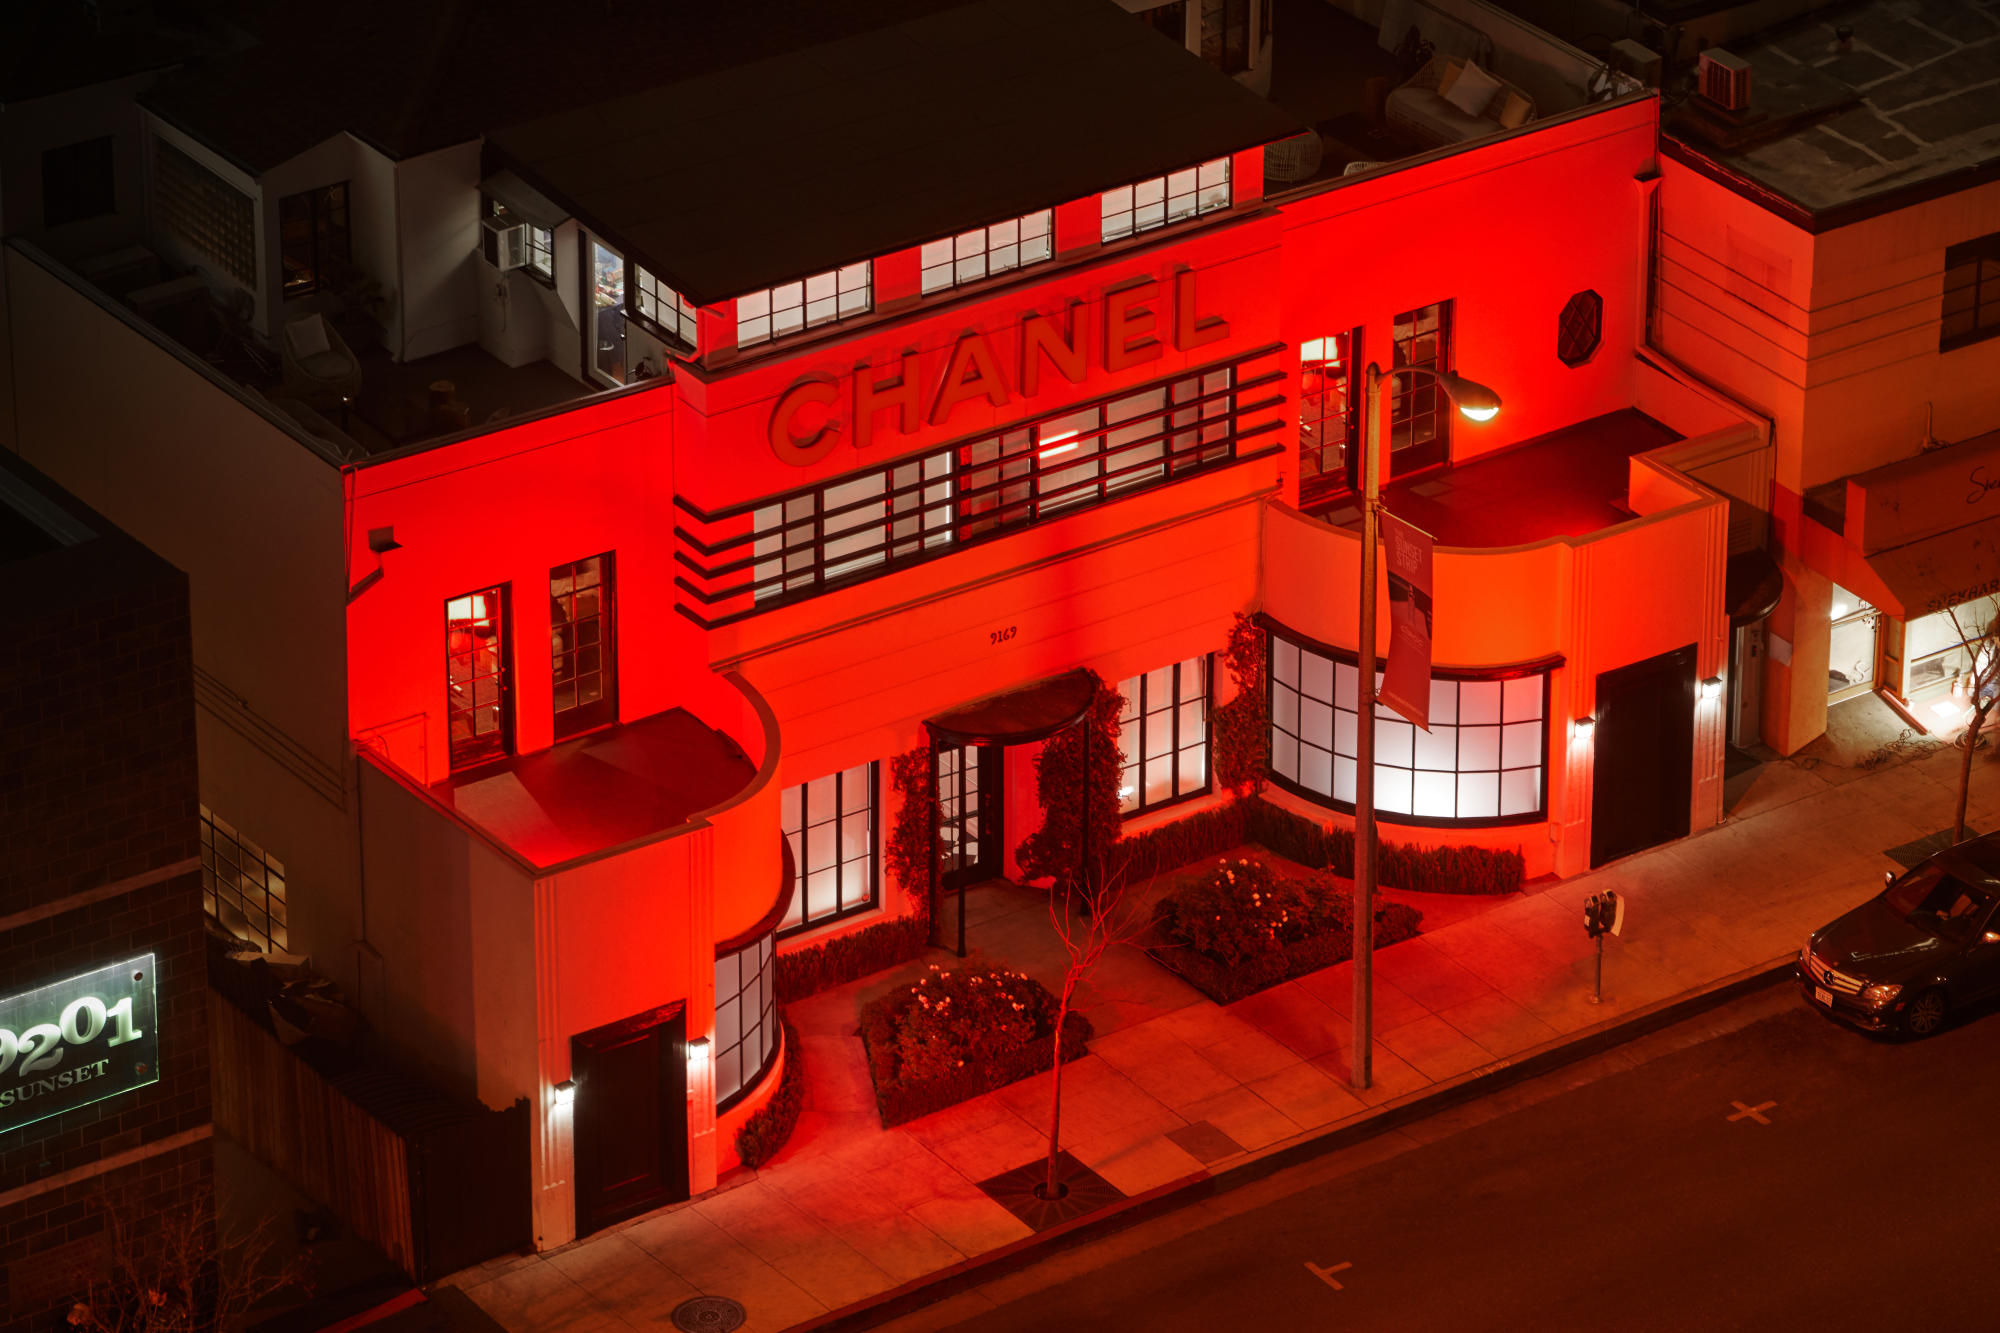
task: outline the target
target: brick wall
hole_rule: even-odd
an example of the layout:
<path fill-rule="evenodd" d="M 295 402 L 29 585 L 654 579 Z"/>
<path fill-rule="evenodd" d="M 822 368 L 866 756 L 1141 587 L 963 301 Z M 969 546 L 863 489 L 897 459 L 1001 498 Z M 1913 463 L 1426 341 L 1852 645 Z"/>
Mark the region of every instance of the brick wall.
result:
<path fill-rule="evenodd" d="M 201 891 L 192 675 L 185 577 L 93 515 L 63 501 L 99 538 L 0 565 L 0 790 L 0 996 L 13 995 L 145 952 L 154 953 L 160 1081 L 0 1134 L 0 1333 L 56 1326 L 76 1292 L 76 1270 L 103 1267 L 113 1230 L 142 1247 L 161 1213 L 208 1205 L 213 1173 Z"/>

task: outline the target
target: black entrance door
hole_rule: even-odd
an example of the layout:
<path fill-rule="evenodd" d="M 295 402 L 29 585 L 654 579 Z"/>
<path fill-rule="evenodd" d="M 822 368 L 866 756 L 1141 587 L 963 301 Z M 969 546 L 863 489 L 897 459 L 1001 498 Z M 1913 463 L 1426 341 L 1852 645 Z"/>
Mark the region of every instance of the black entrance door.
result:
<path fill-rule="evenodd" d="M 943 889 L 952 890 L 1003 875 L 1003 748 L 995 746 L 959 747 L 949 746 L 937 752 Z"/>
<path fill-rule="evenodd" d="M 574 1128 L 577 1234 L 581 1236 L 653 1208 L 688 1197 L 686 1102 L 685 1018 L 682 1006 L 676 1003 L 572 1037 L 572 1075 L 576 1085 Z"/>
<path fill-rule="evenodd" d="M 1591 863 L 1595 867 L 1617 858 L 1683 836 L 1689 833 L 1693 767 L 1692 747 L 1695 699 L 1695 648 L 1691 645 L 1597 676 Z"/>

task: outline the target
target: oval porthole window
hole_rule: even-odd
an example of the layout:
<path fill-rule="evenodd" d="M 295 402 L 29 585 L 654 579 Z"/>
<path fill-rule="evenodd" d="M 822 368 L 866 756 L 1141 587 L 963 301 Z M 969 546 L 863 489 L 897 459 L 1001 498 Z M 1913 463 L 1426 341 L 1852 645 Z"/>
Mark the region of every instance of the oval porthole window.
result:
<path fill-rule="evenodd" d="M 1599 294 L 1590 289 L 1574 294 L 1565 305 L 1559 317 L 1558 340 L 1558 357 L 1564 364 L 1573 368 L 1584 364 L 1593 356 L 1601 341 L 1603 302 Z"/>

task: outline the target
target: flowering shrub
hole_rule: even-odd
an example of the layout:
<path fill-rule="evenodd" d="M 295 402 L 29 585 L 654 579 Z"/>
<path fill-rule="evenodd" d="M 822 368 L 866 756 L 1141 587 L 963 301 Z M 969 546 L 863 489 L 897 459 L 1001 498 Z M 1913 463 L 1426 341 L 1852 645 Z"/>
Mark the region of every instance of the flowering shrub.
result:
<path fill-rule="evenodd" d="M 862 1008 L 861 1029 L 884 1126 L 896 1125 L 1049 1068 L 1053 1062 L 1056 1001 L 1046 988 L 1022 973 L 1003 969 L 959 966 L 946 968 L 933 964 L 916 982 L 898 987 Z M 1090 1024 L 1074 1012 L 1064 1024 L 1063 1054 L 1066 1061 L 1083 1054 Z"/>
<path fill-rule="evenodd" d="M 1351 894 L 1345 882 L 1322 870 L 1298 879 L 1281 876 L 1259 860 L 1221 858 L 1167 899 L 1163 907 L 1164 938 L 1148 948 L 1151 955 L 1219 1003 L 1228 1003 L 1275 984 L 1346 960 L 1351 954 L 1353 918 Z M 1374 943 L 1385 947 L 1418 934 L 1422 914 L 1405 903 L 1377 900 L 1374 913 Z"/>
<path fill-rule="evenodd" d="M 1307 882 L 1281 878 L 1267 865 L 1257 860 L 1224 858 L 1173 899 L 1176 932 L 1182 942 L 1228 967 L 1329 930 L 1334 913 L 1331 894 L 1308 892 Z"/>

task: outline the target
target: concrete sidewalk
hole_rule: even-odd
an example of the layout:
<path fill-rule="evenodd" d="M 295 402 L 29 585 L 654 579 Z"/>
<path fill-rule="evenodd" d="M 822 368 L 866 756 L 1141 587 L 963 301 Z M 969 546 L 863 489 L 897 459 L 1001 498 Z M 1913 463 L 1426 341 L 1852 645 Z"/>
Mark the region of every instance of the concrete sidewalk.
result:
<path fill-rule="evenodd" d="M 1362 1094 L 1349 1089 L 1351 967 L 1345 964 L 1219 1007 L 1137 954 L 1104 969 L 1085 1005 L 1100 1033 L 1064 1077 L 1063 1146 L 1129 1196 L 1240 1171 L 1274 1152 L 1358 1126 L 1480 1076 L 1606 1033 L 1620 1021 L 1792 957 L 1808 931 L 1874 892 L 1895 848 L 1950 824 L 1961 752 L 1953 748 L 1891 747 L 1873 755 L 1851 740 L 1757 769 L 1723 826 L 1586 875 L 1495 902 L 1427 898 L 1425 934 L 1377 955 L 1374 1086 Z M 673 1307 L 696 1293 L 741 1301 L 758 1333 L 821 1320 L 1020 1246 L 1031 1232 L 975 1184 L 1046 1151 L 1046 1074 L 889 1131 L 880 1128 L 855 1027 L 858 1005 L 898 979 L 892 973 L 790 1006 L 809 1064 L 808 1110 L 780 1158 L 708 1195 L 545 1254 L 498 1260 L 448 1278 L 504 1327 L 526 1333 L 668 1328 Z M 969 920 L 991 959 L 1037 972 L 1053 963 L 1034 954 L 1035 900 L 1018 890 L 993 890 Z M 1606 947 L 1603 1004 L 1588 1003 L 1593 949 L 1580 924 L 1583 898 L 1608 887 L 1629 898 L 1627 934 Z M 1988 758 L 1976 758 L 1969 824 L 1990 829 L 2000 813 Z"/>

